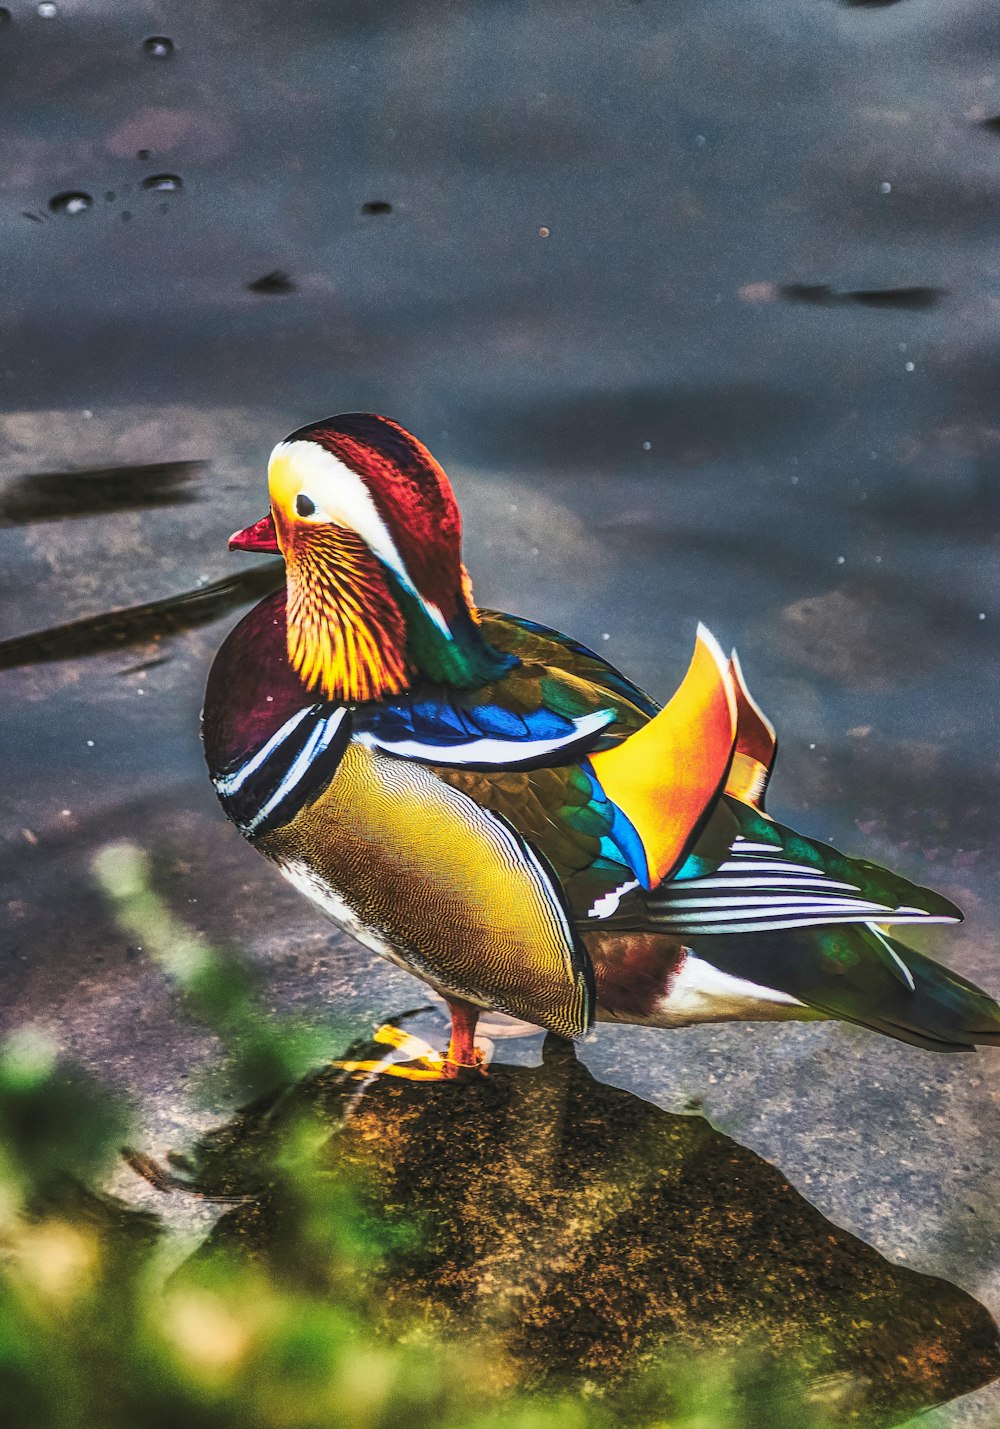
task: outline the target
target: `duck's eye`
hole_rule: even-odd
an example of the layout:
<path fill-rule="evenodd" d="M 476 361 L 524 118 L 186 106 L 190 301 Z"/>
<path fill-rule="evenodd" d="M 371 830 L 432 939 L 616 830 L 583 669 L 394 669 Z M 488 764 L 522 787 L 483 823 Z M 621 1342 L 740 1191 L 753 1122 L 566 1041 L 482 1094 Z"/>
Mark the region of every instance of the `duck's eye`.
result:
<path fill-rule="evenodd" d="M 299 493 L 296 498 L 296 508 L 297 514 L 301 517 L 308 517 L 315 513 L 316 509 L 315 503 L 305 493 Z"/>

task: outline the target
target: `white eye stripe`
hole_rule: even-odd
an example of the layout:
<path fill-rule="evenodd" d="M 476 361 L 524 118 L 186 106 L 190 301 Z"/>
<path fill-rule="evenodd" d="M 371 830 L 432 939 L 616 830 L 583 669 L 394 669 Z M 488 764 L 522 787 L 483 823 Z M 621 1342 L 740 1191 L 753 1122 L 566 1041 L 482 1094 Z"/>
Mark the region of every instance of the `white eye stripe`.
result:
<path fill-rule="evenodd" d="M 354 530 L 382 562 L 392 570 L 406 591 L 418 601 L 429 617 L 449 640 L 453 636 L 439 608 L 424 598 L 415 586 L 392 536 L 362 478 L 327 449 L 312 441 L 297 440 L 279 443 L 274 449 L 269 460 L 269 475 L 273 476 L 276 468 L 284 485 L 283 465 L 298 487 L 297 495 L 288 499 L 295 501 L 303 494 L 316 508 L 308 518 L 313 523 L 332 522 Z"/>
<path fill-rule="evenodd" d="M 301 490 L 316 507 L 311 519 L 333 521 L 355 530 L 382 560 L 393 569 L 408 590 L 413 591 L 412 583 L 401 556 L 362 478 L 330 452 L 313 441 L 280 442 L 272 452 L 269 467 L 280 461 L 287 463 L 290 471 L 298 478 Z"/>

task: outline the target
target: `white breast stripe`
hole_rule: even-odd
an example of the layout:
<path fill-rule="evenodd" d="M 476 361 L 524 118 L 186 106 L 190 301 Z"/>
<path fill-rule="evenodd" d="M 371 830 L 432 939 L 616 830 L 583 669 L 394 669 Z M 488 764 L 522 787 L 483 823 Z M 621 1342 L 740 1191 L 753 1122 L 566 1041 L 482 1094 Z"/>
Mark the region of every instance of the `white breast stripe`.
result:
<path fill-rule="evenodd" d="M 246 826 L 246 833 L 252 833 L 269 814 L 289 795 L 308 769 L 313 760 L 329 745 L 347 712 L 346 708 L 338 708 L 317 725 L 316 729 L 289 769 L 276 790 L 254 817 Z"/>
<path fill-rule="evenodd" d="M 441 765 L 485 764 L 496 765 L 514 764 L 544 756 L 595 734 L 615 719 L 614 710 L 602 710 L 575 720 L 573 732 L 552 739 L 520 740 L 484 737 L 461 744 L 440 745 L 426 744 L 413 739 L 395 741 L 381 738 L 368 730 L 355 736 L 360 742 L 389 754 Z"/>
<path fill-rule="evenodd" d="M 237 792 L 248 778 L 252 775 L 294 730 L 307 714 L 315 712 L 320 706 L 314 705 L 300 710 L 282 725 L 256 753 L 234 773 L 214 781 L 215 788 L 220 795 L 227 797 Z"/>

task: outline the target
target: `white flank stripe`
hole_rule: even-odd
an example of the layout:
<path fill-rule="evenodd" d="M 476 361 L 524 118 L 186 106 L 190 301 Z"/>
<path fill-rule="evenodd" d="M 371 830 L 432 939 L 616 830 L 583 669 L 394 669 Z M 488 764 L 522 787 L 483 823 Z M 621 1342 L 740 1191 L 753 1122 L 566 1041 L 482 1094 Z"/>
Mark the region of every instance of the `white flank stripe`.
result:
<path fill-rule="evenodd" d="M 215 787 L 220 795 L 228 796 L 238 791 L 246 780 L 253 774 L 293 731 L 307 714 L 316 711 L 320 706 L 315 705 L 301 709 L 281 726 L 257 752 L 254 756 L 232 774 L 215 781 Z"/>
<path fill-rule="evenodd" d="M 792 872 L 784 876 L 776 874 L 764 876 L 730 877 L 713 876 L 688 880 L 678 880 L 669 886 L 670 899 L 683 897 L 689 887 L 693 892 L 710 888 L 736 888 L 743 887 L 759 889 L 773 888 L 791 891 L 801 890 L 807 893 L 817 890 L 837 890 L 860 891 L 852 884 L 823 879 L 800 878 Z"/>
<path fill-rule="evenodd" d="M 872 921 L 872 914 L 870 910 L 851 913 L 816 913 L 785 918 L 761 913 L 757 918 L 738 918 L 732 922 L 709 922 L 706 916 L 692 915 L 685 917 L 650 915 L 659 928 L 680 932 L 687 936 L 702 934 L 713 935 L 745 932 L 778 931 L 801 927 Z M 878 913 L 879 922 L 888 925 L 954 923 L 955 919 L 941 915 L 899 916 L 886 911 Z"/>
<path fill-rule="evenodd" d="M 796 876 L 822 878 L 826 876 L 824 871 L 779 859 L 764 860 L 748 858 L 737 860 L 727 860 L 718 867 L 717 874 L 723 874 L 728 872 L 743 873 L 750 871 L 773 872 L 792 871 Z"/>
<path fill-rule="evenodd" d="M 358 742 L 396 756 L 418 759 L 441 765 L 461 765 L 467 763 L 477 763 L 501 765 L 519 762 L 556 751 L 598 732 L 616 718 L 613 710 L 602 710 L 573 721 L 574 731 L 554 739 L 520 741 L 488 737 L 471 740 L 464 744 L 430 745 L 413 739 L 394 741 L 381 738 L 367 730 L 357 736 Z"/>
<path fill-rule="evenodd" d="M 595 901 L 587 916 L 593 918 L 606 919 L 616 912 L 622 897 L 640 886 L 638 880 L 630 880 Z"/>
<path fill-rule="evenodd" d="M 731 849 L 732 854 L 741 856 L 745 853 L 771 853 L 779 856 L 782 851 L 780 846 L 747 841 L 741 836 L 737 836 Z"/>
<path fill-rule="evenodd" d="M 833 915 L 852 912 L 863 913 L 870 920 L 876 914 L 879 922 L 891 911 L 879 905 L 861 901 L 835 900 L 787 900 L 789 901 L 757 904 L 733 903 L 729 908 L 719 909 L 717 904 L 707 903 L 697 911 L 686 911 L 690 906 L 664 909 L 659 916 L 679 924 L 694 921 L 701 923 L 728 922 L 736 918 L 761 919 L 827 912 Z"/>
<path fill-rule="evenodd" d="M 676 910 L 682 913 L 695 909 L 745 910 L 749 912 L 756 909 L 763 911 L 772 910 L 776 912 L 793 911 L 797 909 L 818 907 L 883 910 L 884 905 L 862 899 L 840 897 L 818 898 L 793 894 L 786 896 L 777 893 L 759 896 L 688 898 L 667 901 L 660 905 L 664 910 Z"/>
<path fill-rule="evenodd" d="M 911 992 L 915 992 L 915 983 L 911 971 L 901 957 L 896 952 L 874 923 L 867 924 L 870 933 L 880 942 L 884 950 L 888 953 L 903 976 Z"/>

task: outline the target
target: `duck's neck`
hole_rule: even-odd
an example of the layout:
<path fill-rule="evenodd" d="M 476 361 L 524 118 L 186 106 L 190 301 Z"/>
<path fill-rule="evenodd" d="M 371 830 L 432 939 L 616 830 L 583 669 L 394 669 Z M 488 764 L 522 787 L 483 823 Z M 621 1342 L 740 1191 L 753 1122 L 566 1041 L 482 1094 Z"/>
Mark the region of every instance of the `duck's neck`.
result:
<path fill-rule="evenodd" d="M 475 688 L 496 679 L 517 664 L 517 660 L 494 649 L 484 639 L 473 616 L 466 590 L 461 588 L 439 606 L 425 601 L 398 581 L 352 532 L 338 530 L 313 537 L 305 549 L 287 555 L 287 645 L 289 660 L 307 689 L 329 699 L 351 704 L 381 700 L 405 692 L 417 678 L 458 688 Z"/>
<path fill-rule="evenodd" d="M 434 683 L 461 689 L 478 688 L 500 678 L 519 663 L 516 657 L 499 651 L 486 640 L 463 594 L 450 618 L 444 620 L 445 630 L 428 612 L 416 597 L 400 589 L 398 593 L 406 624 L 406 656 L 411 669 Z"/>

